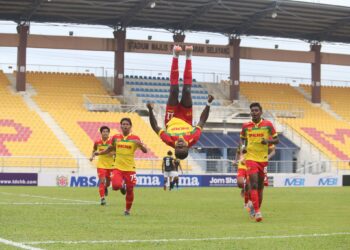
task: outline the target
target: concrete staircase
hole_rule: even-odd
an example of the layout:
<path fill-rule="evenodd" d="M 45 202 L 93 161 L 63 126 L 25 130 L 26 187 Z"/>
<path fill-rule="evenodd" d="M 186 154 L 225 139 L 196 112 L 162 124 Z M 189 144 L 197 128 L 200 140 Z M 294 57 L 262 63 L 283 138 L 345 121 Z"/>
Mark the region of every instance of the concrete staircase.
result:
<path fill-rule="evenodd" d="M 40 108 L 31 97 L 31 96 L 36 94 L 35 91 L 30 84 L 27 84 L 27 88 L 26 92 L 21 94 L 22 97 L 24 101 L 30 109 L 36 112 L 45 123 L 53 132 L 55 135 L 61 142 L 66 148 L 72 156 L 72 157 L 79 158 L 86 158 L 86 156 L 78 149 L 74 143 L 68 136 L 64 131 L 56 122 L 50 114 L 46 112 L 43 112 Z"/>
<path fill-rule="evenodd" d="M 332 110 L 330 106 L 327 102 L 323 101 L 322 100 L 320 104 L 312 104 L 311 101 L 311 95 L 307 92 L 301 87 L 299 86 L 295 86 L 297 87 L 294 87 L 297 91 L 305 97 L 311 104 L 321 108 L 327 113 L 333 117 L 338 120 L 343 120 L 343 118 L 336 113 L 336 112 Z"/>

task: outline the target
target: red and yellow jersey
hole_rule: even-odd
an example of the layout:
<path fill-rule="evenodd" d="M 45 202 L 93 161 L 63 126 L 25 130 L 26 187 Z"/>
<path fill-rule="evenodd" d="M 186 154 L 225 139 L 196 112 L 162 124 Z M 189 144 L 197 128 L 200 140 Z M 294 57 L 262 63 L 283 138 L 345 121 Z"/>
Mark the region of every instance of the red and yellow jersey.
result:
<path fill-rule="evenodd" d="M 247 170 L 247 166 L 245 164 L 245 159 L 244 155 L 242 156 L 240 156 L 238 162 L 238 167 L 237 165 L 238 169 L 240 169 Z"/>
<path fill-rule="evenodd" d="M 113 167 L 114 159 L 114 153 L 109 153 L 111 154 L 100 155 L 98 156 L 97 167 L 97 168 L 110 169 L 115 168 Z M 110 138 L 106 141 L 103 141 L 102 138 L 99 140 L 95 141 L 94 146 L 97 150 L 97 152 L 100 152 L 106 149 L 111 145 L 112 145 L 112 141 Z"/>
<path fill-rule="evenodd" d="M 244 161 L 240 160 L 238 163 L 238 169 L 240 169 L 247 170 L 247 166 L 245 165 Z"/>
<path fill-rule="evenodd" d="M 242 129 L 240 136 L 241 138 L 246 139 L 247 143 L 247 149 L 246 147 L 247 152 L 245 155 L 245 159 L 254 161 L 259 162 L 268 162 L 268 151 L 269 145 L 265 145 L 261 143 L 263 138 L 267 140 L 272 137 L 276 137 L 277 134 L 273 125 L 270 121 L 262 119 L 259 123 L 249 122 L 243 124 Z"/>
<path fill-rule="evenodd" d="M 178 118 L 174 117 L 167 123 L 166 128 L 166 130 L 160 130 L 158 134 L 163 141 L 168 145 L 172 147 L 175 147 L 175 143 L 178 139 L 182 137 L 187 143 L 189 147 L 193 146 L 199 140 L 201 133 L 201 128 L 198 126 L 194 127 L 186 122 Z"/>
<path fill-rule="evenodd" d="M 134 154 L 138 147 L 135 141 L 140 141 L 140 138 L 138 136 L 131 134 L 124 136 L 121 134 L 117 134 L 119 135 L 114 135 L 112 139 L 112 144 L 115 148 L 116 152 L 116 155 L 114 163 L 114 167 L 120 170 L 125 171 L 135 171 L 135 163 Z"/>

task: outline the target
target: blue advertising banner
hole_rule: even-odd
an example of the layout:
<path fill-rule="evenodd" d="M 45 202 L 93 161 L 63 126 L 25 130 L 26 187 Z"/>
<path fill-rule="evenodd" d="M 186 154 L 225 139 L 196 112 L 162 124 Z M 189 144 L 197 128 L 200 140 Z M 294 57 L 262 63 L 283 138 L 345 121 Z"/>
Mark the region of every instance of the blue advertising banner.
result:
<path fill-rule="evenodd" d="M 180 175 L 179 178 L 179 186 L 182 187 L 237 187 L 237 182 L 236 175 Z M 58 186 L 83 187 L 94 187 L 98 186 L 98 178 L 95 176 L 73 175 L 69 176 L 57 175 L 54 180 L 49 183 L 54 183 Z M 164 179 L 163 175 L 157 175 L 137 174 L 137 186 L 144 187 L 162 187 L 164 184 Z M 41 182 L 40 186 L 41 185 L 49 185 L 47 176 L 46 178 L 39 178 L 41 179 L 45 179 L 46 183 Z"/>
<path fill-rule="evenodd" d="M 38 184 L 38 174 L 36 173 L 0 173 L 0 186 L 37 186 Z"/>

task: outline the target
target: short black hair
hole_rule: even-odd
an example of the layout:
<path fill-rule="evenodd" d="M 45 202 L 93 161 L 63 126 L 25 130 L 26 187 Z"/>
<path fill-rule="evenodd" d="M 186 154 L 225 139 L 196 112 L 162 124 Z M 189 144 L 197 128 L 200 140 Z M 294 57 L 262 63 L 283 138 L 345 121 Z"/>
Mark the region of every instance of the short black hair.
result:
<path fill-rule="evenodd" d="M 257 107 L 261 110 L 259 111 L 262 111 L 262 107 L 259 102 L 255 102 L 250 104 L 250 109 L 252 109 L 253 107 Z"/>
<path fill-rule="evenodd" d="M 130 126 L 132 126 L 132 122 L 130 118 L 125 117 L 120 120 L 120 124 L 124 123 L 122 122 L 125 121 L 129 122 Z"/>
<path fill-rule="evenodd" d="M 170 156 L 172 155 L 172 151 L 170 150 L 166 153 Z"/>
<path fill-rule="evenodd" d="M 99 130 L 101 134 L 103 130 L 107 129 L 108 131 L 109 132 L 110 132 L 110 128 L 107 126 L 101 126 Z"/>
<path fill-rule="evenodd" d="M 176 158 L 183 160 L 184 159 L 188 156 L 188 150 L 186 151 L 175 151 L 175 154 Z"/>

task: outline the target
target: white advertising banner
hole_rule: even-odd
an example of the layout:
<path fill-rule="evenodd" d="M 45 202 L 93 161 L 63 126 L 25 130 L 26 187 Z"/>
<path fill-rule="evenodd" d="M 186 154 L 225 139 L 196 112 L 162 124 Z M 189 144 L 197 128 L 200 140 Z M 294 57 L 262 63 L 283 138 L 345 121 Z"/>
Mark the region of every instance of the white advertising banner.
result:
<path fill-rule="evenodd" d="M 274 187 L 331 187 L 342 186 L 342 175 L 326 174 L 314 175 L 308 174 L 304 175 L 298 174 L 273 174 L 274 178 Z"/>

